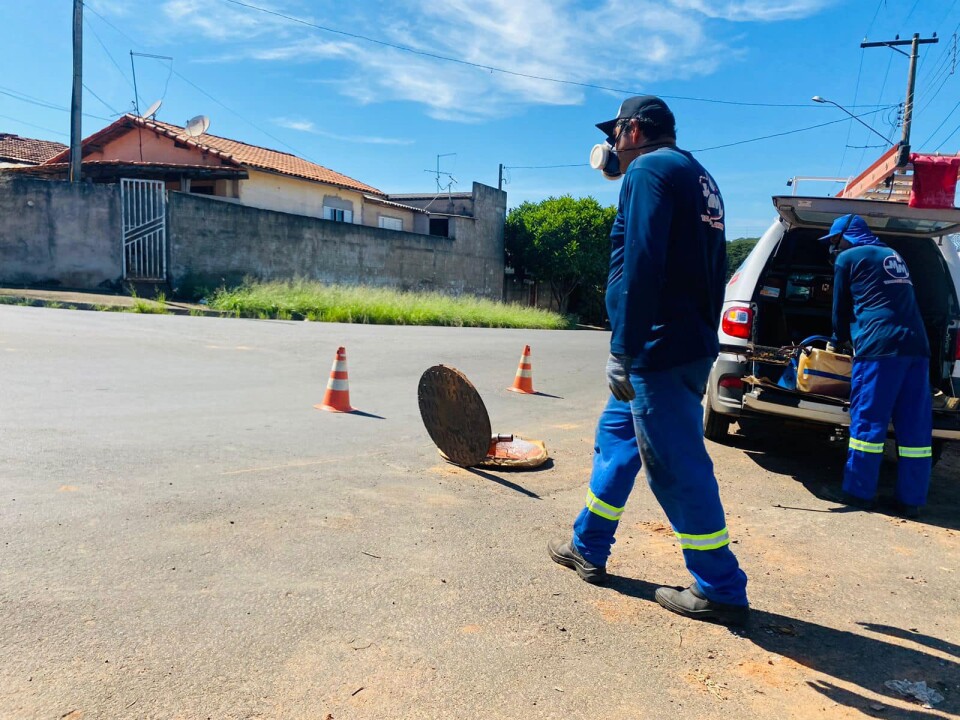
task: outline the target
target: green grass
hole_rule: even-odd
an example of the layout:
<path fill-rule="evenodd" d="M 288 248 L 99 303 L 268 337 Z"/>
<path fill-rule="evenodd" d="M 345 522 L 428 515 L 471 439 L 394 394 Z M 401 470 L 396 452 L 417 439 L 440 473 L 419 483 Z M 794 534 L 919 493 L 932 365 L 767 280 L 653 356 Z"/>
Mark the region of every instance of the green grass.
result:
<path fill-rule="evenodd" d="M 233 290 L 219 289 L 208 299 L 209 307 L 243 317 L 289 319 L 372 324 L 554 329 L 566 329 L 571 327 L 570 321 L 562 315 L 544 310 L 480 299 L 472 296 L 454 297 L 437 293 L 405 292 L 382 288 L 328 285 L 303 280 L 286 282 L 248 283 Z"/>
<path fill-rule="evenodd" d="M 133 304 L 129 312 L 145 314 L 170 314 L 166 306 L 166 297 L 164 293 L 159 293 L 153 301 L 142 299 L 132 292 Z"/>

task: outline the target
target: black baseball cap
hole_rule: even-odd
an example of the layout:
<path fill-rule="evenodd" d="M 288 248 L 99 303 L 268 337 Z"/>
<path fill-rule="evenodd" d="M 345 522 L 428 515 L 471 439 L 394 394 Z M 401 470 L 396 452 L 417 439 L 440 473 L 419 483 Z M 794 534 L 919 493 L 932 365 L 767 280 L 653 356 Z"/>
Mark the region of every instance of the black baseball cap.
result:
<path fill-rule="evenodd" d="M 612 145 L 615 139 L 614 132 L 617 122 L 622 119 L 635 117 L 651 119 L 659 126 L 672 131 L 675 127 L 675 117 L 667 105 L 661 98 L 650 95 L 630 97 L 622 103 L 617 115 L 614 119 L 603 122 L 596 125 L 607 137 L 608 142 Z"/>

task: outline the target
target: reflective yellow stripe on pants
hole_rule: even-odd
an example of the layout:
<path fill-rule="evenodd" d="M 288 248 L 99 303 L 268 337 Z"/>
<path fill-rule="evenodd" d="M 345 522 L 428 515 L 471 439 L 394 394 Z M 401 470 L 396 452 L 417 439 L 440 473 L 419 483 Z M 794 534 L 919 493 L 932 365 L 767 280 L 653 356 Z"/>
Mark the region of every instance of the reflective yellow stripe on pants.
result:
<path fill-rule="evenodd" d="M 882 454 L 884 446 L 884 442 L 870 442 L 851 437 L 850 436 L 849 444 L 849 448 L 856 451 L 861 451 L 867 453 Z"/>
<path fill-rule="evenodd" d="M 720 548 L 729 544 L 730 540 L 729 534 L 726 527 L 721 530 L 713 533 L 698 535 L 674 532 L 681 544 L 681 548 L 685 550 L 711 550 Z"/>
<path fill-rule="evenodd" d="M 601 517 L 615 522 L 620 520 L 624 511 L 625 507 L 615 507 L 601 500 L 594 495 L 589 489 L 586 500 L 586 507 L 593 513 Z"/>
<path fill-rule="evenodd" d="M 932 446 L 922 447 L 906 447 L 900 446 L 898 452 L 899 456 L 905 458 L 928 458 L 932 457 Z"/>

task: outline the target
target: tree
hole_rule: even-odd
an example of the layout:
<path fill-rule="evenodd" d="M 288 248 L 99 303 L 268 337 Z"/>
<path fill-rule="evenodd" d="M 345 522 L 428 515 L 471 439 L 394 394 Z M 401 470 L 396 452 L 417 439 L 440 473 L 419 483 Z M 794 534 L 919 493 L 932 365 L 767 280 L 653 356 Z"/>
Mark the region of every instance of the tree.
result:
<path fill-rule="evenodd" d="M 752 250 L 758 241 L 758 238 L 740 238 L 730 241 L 727 245 L 727 280 L 729 281 L 732 276 Z"/>
<path fill-rule="evenodd" d="M 609 258 L 609 235 L 616 212 L 615 207 L 603 207 L 592 197 L 577 199 L 567 195 L 557 198 L 551 197 L 538 203 L 525 202 L 508 213 L 505 229 L 505 245 L 509 263 L 523 276 L 545 282 L 548 286 L 560 312 L 567 313 L 571 294 L 580 287 L 580 297 L 586 305 L 591 302 L 583 296 L 602 295 L 605 287 Z"/>

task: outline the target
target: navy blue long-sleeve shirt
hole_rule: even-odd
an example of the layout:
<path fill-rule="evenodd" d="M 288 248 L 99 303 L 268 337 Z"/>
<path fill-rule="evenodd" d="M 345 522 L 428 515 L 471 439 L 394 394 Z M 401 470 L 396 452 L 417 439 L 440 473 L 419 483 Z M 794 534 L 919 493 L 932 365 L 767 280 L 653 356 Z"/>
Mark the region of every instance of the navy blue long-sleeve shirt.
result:
<path fill-rule="evenodd" d="M 852 341 L 857 359 L 873 359 L 887 357 L 930 357 L 929 344 L 907 266 L 897 253 L 874 237 L 852 238 L 855 246 L 838 253 L 835 266 L 833 321 L 835 339 L 839 342 Z"/>
<path fill-rule="evenodd" d="M 671 146 L 658 149 L 633 160 L 623 176 L 618 211 L 611 233 L 611 252 L 606 304 L 612 328 L 611 353 L 633 357 L 635 368 L 659 370 L 708 357 L 716 357 L 719 351 L 717 332 L 722 309 L 726 269 L 726 250 L 722 197 L 713 179 L 690 153 Z"/>

